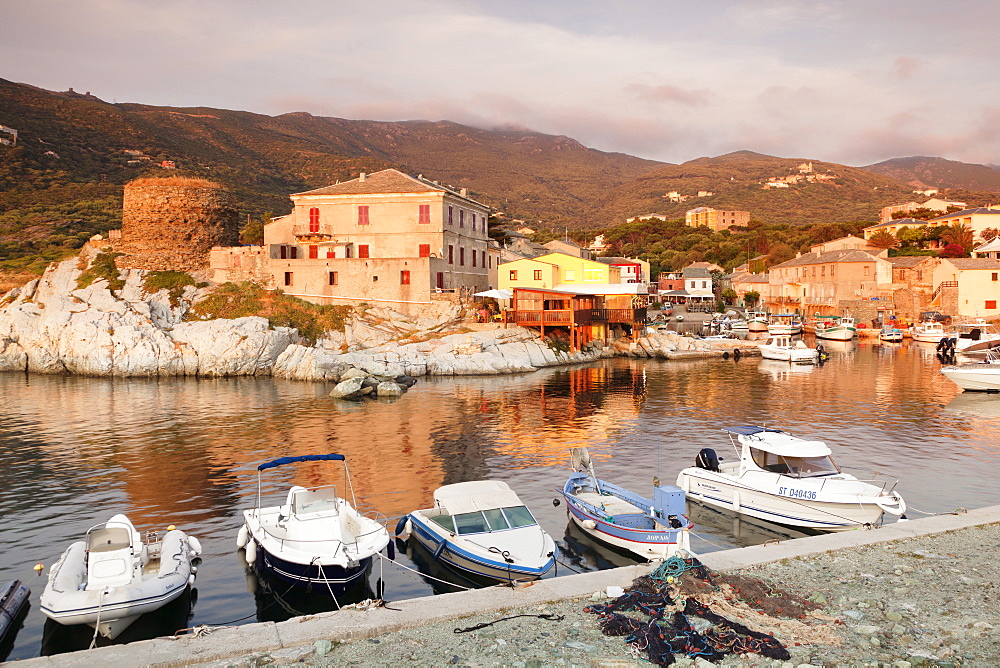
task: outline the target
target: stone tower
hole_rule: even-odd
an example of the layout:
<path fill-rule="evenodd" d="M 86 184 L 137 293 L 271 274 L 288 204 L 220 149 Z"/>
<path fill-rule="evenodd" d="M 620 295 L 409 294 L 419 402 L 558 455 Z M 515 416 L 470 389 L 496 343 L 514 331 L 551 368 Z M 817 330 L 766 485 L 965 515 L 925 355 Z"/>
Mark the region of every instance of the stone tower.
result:
<path fill-rule="evenodd" d="M 191 271 L 207 268 L 209 251 L 214 246 L 233 246 L 238 244 L 239 227 L 235 199 L 221 185 L 207 180 L 183 177 L 139 178 L 125 185 L 121 239 L 118 249 L 126 254 L 116 261 L 120 268 L 138 268 L 159 271 Z"/>

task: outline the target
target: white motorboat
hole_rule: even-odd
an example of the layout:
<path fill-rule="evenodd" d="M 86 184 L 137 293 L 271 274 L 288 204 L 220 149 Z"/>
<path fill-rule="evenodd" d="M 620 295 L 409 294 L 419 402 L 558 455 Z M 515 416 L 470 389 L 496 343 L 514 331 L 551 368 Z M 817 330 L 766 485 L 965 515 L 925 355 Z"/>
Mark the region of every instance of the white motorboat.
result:
<path fill-rule="evenodd" d="M 692 525 L 686 516 L 685 495 L 675 486 L 654 484 L 652 500 L 596 477 L 587 448 L 574 448 L 572 452 L 573 472 L 567 480 L 562 490 L 572 521 L 591 537 L 601 542 L 626 550 L 648 560 L 661 560 L 676 556 L 690 556 L 690 529 Z"/>
<path fill-rule="evenodd" d="M 882 342 L 902 342 L 904 337 L 902 331 L 891 324 L 884 324 L 880 330 L 879 337 Z"/>
<path fill-rule="evenodd" d="M 790 335 L 772 335 L 764 343 L 759 345 L 759 349 L 764 359 L 807 364 L 815 363 L 819 358 L 819 353 L 816 349 L 808 347 L 802 340 L 793 340 Z"/>
<path fill-rule="evenodd" d="M 383 518 L 366 516 L 355 509 L 357 504 L 344 455 L 323 454 L 285 457 L 258 465 L 258 483 L 257 506 L 244 511 L 244 524 L 237 535 L 237 549 L 246 549 L 247 563 L 288 583 L 304 587 L 319 586 L 342 591 L 357 583 L 365 574 L 373 557 L 391 541 Z M 343 463 L 346 483 L 353 504 L 338 496 L 335 484 L 310 488 L 292 486 L 283 505 L 261 508 L 261 472 L 295 462 L 338 461 Z"/>
<path fill-rule="evenodd" d="M 768 317 L 767 313 L 759 311 L 748 311 L 746 317 L 747 324 L 749 332 L 764 332 L 768 331 Z"/>
<path fill-rule="evenodd" d="M 940 343 L 948 346 L 950 352 L 968 355 L 981 355 L 992 349 L 1000 347 L 1000 334 L 995 326 L 981 318 L 969 323 L 959 323 L 954 325 L 955 332 L 951 335 L 942 339 Z"/>
<path fill-rule="evenodd" d="M 801 439 L 780 430 L 755 426 L 724 427 L 738 456 L 736 461 L 723 463 L 712 448 L 702 449 L 696 459 L 696 466 L 681 470 L 676 483 L 693 500 L 780 524 L 832 531 L 879 525 L 885 513 L 903 517 L 905 502 L 894 490 L 896 480 L 861 480 L 842 471 L 831 458 L 831 450 L 823 442 Z"/>
<path fill-rule="evenodd" d="M 770 314 L 768 322 L 767 330 L 769 334 L 774 335 L 784 334 L 785 335 L 794 335 L 802 332 L 802 324 L 798 317 L 793 314 Z"/>
<path fill-rule="evenodd" d="M 935 321 L 928 320 L 920 323 L 913 327 L 911 335 L 914 341 L 928 343 L 937 343 L 948 335 L 942 323 Z"/>
<path fill-rule="evenodd" d="M 979 363 L 944 366 L 939 370 L 944 376 L 966 391 L 1000 392 L 1000 349 L 993 348 L 987 351 L 985 359 Z"/>
<path fill-rule="evenodd" d="M 125 515 L 116 514 L 106 523 L 93 527 L 87 532 L 85 540 L 71 544 L 49 571 L 48 581 L 40 599 L 42 614 L 62 625 L 88 624 L 108 639 L 114 639 L 141 615 L 155 611 L 177 598 L 195 581 L 196 563 L 202 548 L 197 539 L 175 529 L 168 530 L 161 540 L 155 533 L 147 533 L 145 541 Z"/>
<path fill-rule="evenodd" d="M 837 341 L 848 341 L 853 339 L 856 334 L 856 329 L 854 319 L 848 316 L 841 317 L 833 316 L 819 316 L 815 325 L 815 336 L 821 339 Z"/>
<path fill-rule="evenodd" d="M 434 507 L 414 511 L 401 518 L 396 528 L 397 537 L 405 539 L 411 536 L 429 550 L 439 562 L 473 575 L 506 582 L 528 581 L 540 578 L 553 567 L 558 551 L 553 539 L 539 525 L 532 514 L 509 486 L 501 481 L 484 480 L 457 483 L 440 487 L 434 493 Z"/>

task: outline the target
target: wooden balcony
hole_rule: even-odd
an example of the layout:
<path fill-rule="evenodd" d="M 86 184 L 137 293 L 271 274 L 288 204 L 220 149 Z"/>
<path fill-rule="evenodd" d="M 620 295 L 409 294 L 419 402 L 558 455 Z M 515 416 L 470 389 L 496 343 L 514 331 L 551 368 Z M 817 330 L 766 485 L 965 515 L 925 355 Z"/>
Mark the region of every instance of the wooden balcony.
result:
<path fill-rule="evenodd" d="M 585 309 L 573 311 L 569 310 L 521 311 L 509 311 L 507 321 L 511 323 L 522 325 L 558 325 L 568 326 L 572 324 L 588 325 L 595 324 L 634 324 L 646 322 L 646 308 L 630 309 Z"/>

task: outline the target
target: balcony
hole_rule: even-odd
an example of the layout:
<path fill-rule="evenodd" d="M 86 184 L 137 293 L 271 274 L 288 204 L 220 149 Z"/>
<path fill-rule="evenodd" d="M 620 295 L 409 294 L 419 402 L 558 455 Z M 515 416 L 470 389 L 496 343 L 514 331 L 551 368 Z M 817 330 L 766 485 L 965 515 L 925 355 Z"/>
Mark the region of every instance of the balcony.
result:
<path fill-rule="evenodd" d="M 293 234 L 298 241 L 328 241 L 333 239 L 332 227 L 328 225 L 313 226 L 307 225 L 295 225 L 292 230 Z"/>
<path fill-rule="evenodd" d="M 646 319 L 646 308 L 630 309 L 597 309 L 529 311 L 509 311 L 507 321 L 511 323 L 522 325 L 545 325 L 568 326 L 572 324 L 588 325 L 599 324 L 644 323 Z"/>

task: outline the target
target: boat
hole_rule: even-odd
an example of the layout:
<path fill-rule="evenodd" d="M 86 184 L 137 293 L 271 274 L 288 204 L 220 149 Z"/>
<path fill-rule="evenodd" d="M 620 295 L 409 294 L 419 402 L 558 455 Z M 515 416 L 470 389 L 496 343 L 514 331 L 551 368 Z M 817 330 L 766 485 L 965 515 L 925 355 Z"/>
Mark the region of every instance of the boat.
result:
<path fill-rule="evenodd" d="M 814 364 L 821 356 L 818 350 L 808 347 L 802 340 L 793 340 L 790 335 L 771 335 L 764 343 L 759 345 L 761 356 L 765 359 L 806 364 Z"/>
<path fill-rule="evenodd" d="M 40 599 L 40 607 L 43 614 L 53 621 L 66 626 L 85 624 L 92 626 L 104 637 L 113 640 L 142 615 L 156 611 L 179 597 L 194 583 L 201 547 L 197 539 L 171 527 L 161 539 L 156 532 L 147 532 L 144 539 L 125 515 L 116 513 L 108 522 L 94 526 L 88 531 L 84 540 L 72 543 L 50 570 L 47 583 Z"/>
<path fill-rule="evenodd" d="M 692 525 L 685 515 L 685 495 L 678 487 L 666 485 L 654 485 L 652 500 L 596 477 L 589 453 L 586 448 L 574 448 L 572 452 L 573 470 L 560 492 L 565 500 L 572 520 L 591 538 L 622 549 L 649 560 L 664 560 L 676 555 L 690 555 L 690 529 Z"/>
<path fill-rule="evenodd" d="M 729 325 L 729 329 L 735 331 L 749 331 L 749 325 L 746 320 L 741 318 L 730 320 Z"/>
<path fill-rule="evenodd" d="M 5 661 L 13 647 L 15 639 L 24 622 L 30 607 L 30 589 L 19 580 L 11 580 L 0 586 L 0 662 Z"/>
<path fill-rule="evenodd" d="M 756 426 L 724 427 L 736 452 L 736 461 L 723 463 L 712 448 L 703 448 L 695 459 L 695 466 L 683 469 L 678 475 L 677 484 L 692 500 L 780 524 L 829 531 L 834 531 L 879 525 L 885 513 L 902 517 L 906 507 L 902 497 L 893 490 L 897 481 L 880 479 L 862 480 L 844 472 L 832 461 L 830 448 L 820 441 L 801 439 L 781 430 Z"/>
<path fill-rule="evenodd" d="M 558 551 L 555 542 L 541 527 L 526 506 L 504 481 L 478 480 L 441 486 L 433 493 L 434 504 L 431 508 L 415 510 L 401 518 L 396 529 L 397 538 L 412 537 L 432 553 L 434 559 L 462 572 L 489 579 L 511 583 L 539 579 L 553 567 Z"/>
<path fill-rule="evenodd" d="M 884 324 L 880 330 L 879 337 L 882 342 L 903 342 L 903 331 L 891 324 Z"/>
<path fill-rule="evenodd" d="M 934 320 L 925 320 L 913 327 L 911 335 L 914 341 L 928 343 L 937 343 L 948 335 L 942 323 Z"/>
<path fill-rule="evenodd" d="M 750 332 L 764 332 L 768 331 L 768 316 L 766 312 L 758 311 L 748 311 L 746 315 L 747 326 Z"/>
<path fill-rule="evenodd" d="M 841 317 L 833 316 L 819 316 L 815 324 L 815 336 L 821 339 L 839 341 L 848 341 L 853 339 L 856 334 L 856 329 L 854 319 L 848 316 Z"/>
<path fill-rule="evenodd" d="M 1000 349 L 994 348 L 987 351 L 983 360 L 978 363 L 944 366 L 939 370 L 943 375 L 965 391 L 1000 392 Z"/>
<path fill-rule="evenodd" d="M 802 331 L 802 325 L 800 320 L 793 314 L 771 314 L 768 319 L 767 332 L 773 335 L 780 334 L 791 335 L 800 334 Z"/>
<path fill-rule="evenodd" d="M 955 333 L 942 339 L 938 345 L 946 345 L 951 352 L 969 355 L 981 355 L 992 349 L 1000 347 L 1000 334 L 995 326 L 981 318 L 969 323 L 960 323 L 953 325 Z"/>
<path fill-rule="evenodd" d="M 332 592 L 346 590 L 363 577 L 373 557 L 389 544 L 390 538 L 381 516 L 370 517 L 356 510 L 357 504 L 344 455 L 326 454 L 283 457 L 259 465 L 257 503 L 255 508 L 244 510 L 244 524 L 237 535 L 237 549 L 245 549 L 246 562 L 259 572 L 268 573 L 289 584 L 305 587 L 325 586 Z M 337 460 L 343 463 L 346 485 L 350 492 L 352 503 L 338 496 L 336 484 L 308 488 L 297 486 L 290 487 L 284 505 L 261 508 L 261 474 L 266 470 L 295 463 Z"/>

